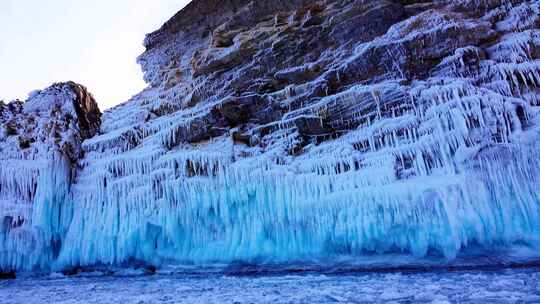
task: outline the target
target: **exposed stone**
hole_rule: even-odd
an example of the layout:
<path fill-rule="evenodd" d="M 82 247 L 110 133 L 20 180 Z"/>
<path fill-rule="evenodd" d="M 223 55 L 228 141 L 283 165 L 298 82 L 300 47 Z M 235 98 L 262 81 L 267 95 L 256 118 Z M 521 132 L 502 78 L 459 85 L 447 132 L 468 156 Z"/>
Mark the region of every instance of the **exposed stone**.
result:
<path fill-rule="evenodd" d="M 101 123 L 101 113 L 97 103 L 91 94 L 87 90 L 84 86 L 77 84 L 73 82 L 69 82 L 68 84 L 76 94 L 76 98 L 73 102 L 77 116 L 77 119 L 83 139 L 91 138 L 97 134 L 99 130 Z"/>

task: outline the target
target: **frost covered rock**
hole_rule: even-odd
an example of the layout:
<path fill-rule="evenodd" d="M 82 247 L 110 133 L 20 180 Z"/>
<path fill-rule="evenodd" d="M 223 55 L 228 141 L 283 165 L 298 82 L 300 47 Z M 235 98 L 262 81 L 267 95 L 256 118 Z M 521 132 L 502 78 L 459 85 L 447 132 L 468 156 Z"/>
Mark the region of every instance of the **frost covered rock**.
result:
<path fill-rule="evenodd" d="M 2 136 L 0 140 L 0 159 L 25 159 L 50 158 L 56 151 L 74 161 L 82 156 L 81 144 L 83 140 L 96 135 L 101 123 L 101 113 L 95 101 L 91 95 L 84 87 L 72 82 L 55 84 L 47 89 L 31 92 L 26 102 L 14 101 L 5 105 L 0 105 L 0 121 L 2 125 Z"/>
<path fill-rule="evenodd" d="M 521 244 L 539 246 L 540 224 L 540 141 L 540 24 L 538 20 L 540 1 L 460 0 L 417 1 L 315 0 L 294 1 L 200 0 L 191 3 L 145 40 L 146 51 L 138 59 L 149 87 L 128 101 L 104 113 L 98 133 L 95 107 L 85 103 L 79 123 L 82 154 L 55 170 L 34 174 L 35 178 L 48 175 L 49 187 L 67 190 L 47 192 L 29 208 L 34 226 L 20 225 L 20 231 L 42 231 L 41 256 L 22 259 L 31 249 L 21 247 L 21 240 L 10 233 L 0 254 L 4 269 L 52 269 L 142 262 L 159 266 L 164 263 L 265 262 L 319 260 L 345 256 L 361 259 L 366 254 L 400 253 L 418 256 L 435 255 L 452 260 L 474 246 L 495 251 Z M 54 175 L 77 167 L 74 178 L 67 183 Z M 11 111 L 25 112 L 21 103 L 13 103 Z"/>
<path fill-rule="evenodd" d="M 43 90 L 31 92 L 26 102 L 16 101 L 0 105 L 0 121 L 3 130 L 0 139 L 0 270 L 22 269 L 30 265 L 48 264 L 60 236 L 51 234 L 50 223 L 58 222 L 65 204 L 71 183 L 77 172 L 76 162 L 85 155 L 81 145 L 84 139 L 94 136 L 99 128 L 101 114 L 95 101 L 83 86 L 71 82 L 55 84 Z"/>

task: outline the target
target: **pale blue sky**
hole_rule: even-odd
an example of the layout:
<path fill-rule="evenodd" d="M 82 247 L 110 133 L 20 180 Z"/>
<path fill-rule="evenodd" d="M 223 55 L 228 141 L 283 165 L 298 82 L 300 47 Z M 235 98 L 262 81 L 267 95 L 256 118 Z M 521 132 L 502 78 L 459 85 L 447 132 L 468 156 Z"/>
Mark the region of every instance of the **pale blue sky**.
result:
<path fill-rule="evenodd" d="M 156 30 L 179 10 L 187 4 L 190 0 L 0 0 L 0 100 L 25 99 L 30 91 L 44 88 L 55 82 L 72 80 L 87 86 L 96 98 L 102 109 L 108 108 L 124 101 L 145 87 L 140 69 L 136 62 L 136 57 L 144 51 L 142 42 L 146 33 Z"/>

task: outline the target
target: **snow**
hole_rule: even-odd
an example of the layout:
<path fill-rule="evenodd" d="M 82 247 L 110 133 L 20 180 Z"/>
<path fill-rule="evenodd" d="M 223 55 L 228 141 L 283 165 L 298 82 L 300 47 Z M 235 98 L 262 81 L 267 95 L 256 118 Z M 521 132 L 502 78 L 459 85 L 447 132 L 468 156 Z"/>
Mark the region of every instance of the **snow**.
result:
<path fill-rule="evenodd" d="M 68 277 L 55 274 L 49 277 L 33 277 L 7 281 L 0 281 L 0 296 L 4 304 L 35 303 L 114 303 L 120 302 L 128 304 L 156 303 L 487 303 L 537 303 L 540 299 L 540 271 L 534 269 L 525 269 L 490 271 L 477 270 L 452 272 L 386 273 L 346 273 L 342 274 L 320 273 L 295 274 L 286 272 L 275 275 L 238 275 L 223 273 L 188 273 L 160 274 L 149 276 L 135 272 L 119 274 L 114 276 L 105 276 L 98 273 Z"/>

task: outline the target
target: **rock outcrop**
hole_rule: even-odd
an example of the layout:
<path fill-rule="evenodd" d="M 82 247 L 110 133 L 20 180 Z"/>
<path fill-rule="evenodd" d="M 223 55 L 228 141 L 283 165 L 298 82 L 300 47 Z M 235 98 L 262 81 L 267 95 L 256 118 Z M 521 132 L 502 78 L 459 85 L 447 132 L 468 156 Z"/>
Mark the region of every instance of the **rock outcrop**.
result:
<path fill-rule="evenodd" d="M 163 263 L 251 261 L 256 262 L 300 261 L 380 253 L 401 253 L 419 256 L 439 255 L 451 260 L 473 246 L 504 249 L 516 244 L 537 245 L 540 232 L 539 119 L 540 90 L 540 0 L 512 0 L 407 1 L 387 0 L 292 0 L 288 1 L 196 0 L 145 39 L 146 52 L 138 59 L 149 87 L 125 103 L 105 112 L 98 136 L 99 112 L 83 88 L 77 95 L 78 141 L 68 158 L 77 161 L 75 177 L 64 196 L 35 205 L 56 217 L 52 224 L 42 217 L 39 225 L 20 224 L 13 231 L 42 231 L 40 253 L 21 246 L 14 232 L 5 233 L 0 249 L 2 269 L 59 269 L 100 264 L 115 265 L 137 261 L 158 265 Z M 17 102 L 10 107 L 24 107 Z"/>
<path fill-rule="evenodd" d="M 70 187 L 78 171 L 78 163 L 84 156 L 81 142 L 96 135 L 101 123 L 101 113 L 91 94 L 81 85 L 70 82 L 55 84 L 44 90 L 32 92 L 26 102 L 14 101 L 7 104 L 0 104 L 0 121 L 2 126 L 0 137 L 0 270 L 17 270 L 47 262 L 56 255 L 62 236 L 59 230 L 64 223 L 60 219 L 69 195 Z"/>
<path fill-rule="evenodd" d="M 85 87 L 72 82 L 55 84 L 44 90 L 33 91 L 25 102 L 16 100 L 7 104 L 0 104 L 0 120 L 2 127 L 0 138 L 1 159 L 18 159 L 29 160 L 45 158 L 51 158 L 55 151 L 73 161 L 79 160 L 84 155 L 81 146 L 83 141 L 97 135 L 101 122 L 101 113 L 95 100 Z"/>

